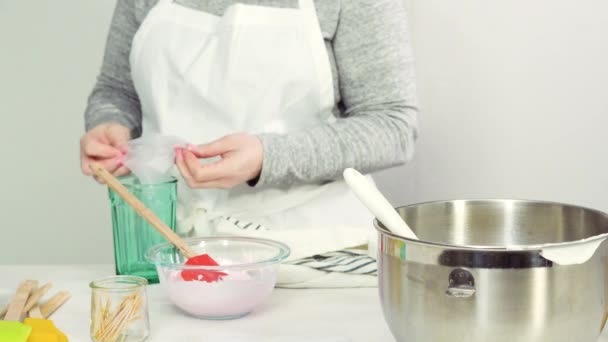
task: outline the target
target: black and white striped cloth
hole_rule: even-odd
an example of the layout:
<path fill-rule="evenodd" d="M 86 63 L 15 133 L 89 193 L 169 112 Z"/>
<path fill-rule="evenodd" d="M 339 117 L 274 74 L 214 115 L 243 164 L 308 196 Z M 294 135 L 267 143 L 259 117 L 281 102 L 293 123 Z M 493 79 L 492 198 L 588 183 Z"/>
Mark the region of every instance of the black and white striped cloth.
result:
<path fill-rule="evenodd" d="M 253 223 L 251 222 L 245 222 L 229 216 L 227 216 L 223 218 L 225 219 L 225 220 L 231 223 L 238 228 L 245 230 L 268 230 L 267 228 L 262 225 Z"/>
<path fill-rule="evenodd" d="M 370 275 L 377 276 L 377 264 L 376 260 L 368 255 L 365 250 L 349 249 L 326 253 L 288 262 L 285 264 L 304 266 L 327 272 L 337 272 L 349 274 Z M 231 217 L 225 217 L 226 220 L 242 230 L 269 230 L 261 225 L 249 222 L 243 222 Z"/>
<path fill-rule="evenodd" d="M 329 272 L 336 272 L 352 274 L 377 275 L 377 265 L 376 260 L 369 256 L 365 251 L 355 250 L 342 250 L 319 255 L 315 255 L 307 258 L 289 262 L 287 264 L 297 265 L 310 267 L 319 270 Z"/>

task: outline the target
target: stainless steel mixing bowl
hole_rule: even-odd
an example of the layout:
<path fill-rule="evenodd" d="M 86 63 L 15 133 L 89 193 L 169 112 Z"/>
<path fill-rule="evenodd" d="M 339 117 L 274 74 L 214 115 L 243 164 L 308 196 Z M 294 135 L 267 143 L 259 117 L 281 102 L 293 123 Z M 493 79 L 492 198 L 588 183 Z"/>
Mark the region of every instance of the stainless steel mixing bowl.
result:
<path fill-rule="evenodd" d="M 568 266 L 558 265 L 542 257 L 536 245 L 573 241 L 594 236 L 608 232 L 608 214 L 590 209 L 557 203 L 517 200 L 459 200 L 417 204 L 398 208 L 399 213 L 421 240 L 409 240 L 392 234 L 376 221 L 375 226 L 379 233 L 379 288 L 385 318 L 394 336 L 401 342 L 441 342 L 445 341 L 494 342 L 550 341 L 555 342 L 592 342 L 597 340 L 606 321 L 608 290 L 608 244 L 604 242 L 586 263 Z M 505 245 L 527 245 L 533 249 L 525 251 L 507 251 Z"/>

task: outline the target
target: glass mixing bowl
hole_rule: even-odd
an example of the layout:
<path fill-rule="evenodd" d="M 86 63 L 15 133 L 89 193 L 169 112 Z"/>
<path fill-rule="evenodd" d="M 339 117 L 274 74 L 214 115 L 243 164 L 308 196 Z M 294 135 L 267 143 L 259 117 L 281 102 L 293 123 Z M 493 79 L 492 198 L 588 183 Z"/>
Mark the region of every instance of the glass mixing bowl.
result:
<path fill-rule="evenodd" d="M 269 298 L 276 284 L 278 265 L 290 255 L 290 248 L 281 242 L 263 239 L 242 237 L 207 237 L 183 239 L 196 254 L 209 254 L 220 266 L 197 266 L 185 265 L 186 259 L 170 242 L 149 248 L 145 258 L 155 265 L 161 285 L 165 290 L 172 303 L 185 312 L 196 317 L 206 319 L 231 319 L 241 317 L 249 313 Z M 209 282 L 200 280 L 186 281 L 182 276 L 183 271 L 221 272 L 225 275 L 219 280 Z"/>

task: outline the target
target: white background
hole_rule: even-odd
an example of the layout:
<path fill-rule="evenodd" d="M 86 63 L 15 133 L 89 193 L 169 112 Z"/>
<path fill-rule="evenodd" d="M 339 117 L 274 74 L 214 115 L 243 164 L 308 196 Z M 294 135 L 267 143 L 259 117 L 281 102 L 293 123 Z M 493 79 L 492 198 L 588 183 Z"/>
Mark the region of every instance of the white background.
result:
<path fill-rule="evenodd" d="M 410 24 L 417 62 L 421 109 L 421 133 L 414 161 L 406 167 L 385 171 L 376 178 L 395 206 L 439 199 L 494 197 L 546 199 L 588 206 L 607 211 L 608 155 L 605 151 L 608 141 L 608 19 L 608 2 L 600 0 L 502 0 L 489 2 L 484 0 L 409 0 Z M 0 263 L 112 263 L 112 236 L 107 191 L 79 174 L 78 140 L 83 131 L 83 109 L 99 68 L 114 1 L 70 0 L 36 1 L 0 0 L 0 156 L 2 160 L 0 196 Z"/>

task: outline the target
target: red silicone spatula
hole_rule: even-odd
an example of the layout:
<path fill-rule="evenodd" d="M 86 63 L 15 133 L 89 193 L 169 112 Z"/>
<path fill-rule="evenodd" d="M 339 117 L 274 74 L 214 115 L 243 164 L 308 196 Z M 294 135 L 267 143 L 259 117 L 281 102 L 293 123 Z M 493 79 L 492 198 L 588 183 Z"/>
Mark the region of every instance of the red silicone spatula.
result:
<path fill-rule="evenodd" d="M 223 276 L 226 276 L 227 274 L 219 271 L 205 270 L 183 270 L 181 273 L 183 279 L 188 281 L 199 280 L 203 280 L 209 282 L 213 282 L 221 280 Z M 217 266 L 219 264 L 207 254 L 203 254 L 188 259 L 185 265 Z"/>
<path fill-rule="evenodd" d="M 91 163 L 90 168 L 96 176 L 104 181 L 113 190 L 166 239 L 174 245 L 187 260 L 186 265 L 201 266 L 219 266 L 208 254 L 196 255 L 192 249 L 159 218 L 121 184 L 119 180 L 117 179 L 98 163 Z M 228 274 L 215 270 L 184 270 L 181 275 L 184 280 L 189 281 L 196 281 L 215 282 L 220 280 Z"/>

